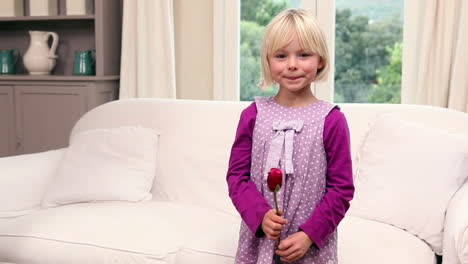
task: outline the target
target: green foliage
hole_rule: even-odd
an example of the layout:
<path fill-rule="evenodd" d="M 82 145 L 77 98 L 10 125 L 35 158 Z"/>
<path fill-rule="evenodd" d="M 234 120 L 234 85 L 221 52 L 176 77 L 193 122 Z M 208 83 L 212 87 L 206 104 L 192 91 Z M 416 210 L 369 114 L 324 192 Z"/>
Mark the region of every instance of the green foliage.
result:
<path fill-rule="evenodd" d="M 336 15 L 335 52 L 335 88 L 336 102 L 361 102 L 366 101 L 368 86 L 366 80 L 371 79 L 374 73 L 370 68 L 366 67 L 367 52 L 365 48 L 367 45 L 366 41 L 368 29 L 368 21 L 366 17 L 352 17 L 350 9 L 338 10 Z"/>
<path fill-rule="evenodd" d="M 267 96 L 275 93 L 275 89 L 262 90 L 256 86 L 260 82 L 261 76 L 261 61 L 260 63 L 261 44 L 264 28 L 264 26 L 260 26 L 256 22 L 248 21 L 241 21 L 241 46 L 240 55 L 241 53 L 240 84 L 241 89 L 240 93 L 242 101 L 250 101 L 254 100 L 254 96 Z"/>
<path fill-rule="evenodd" d="M 371 21 L 375 21 L 385 19 L 401 13 L 401 10 L 403 10 L 404 0 L 361 0 L 357 1 L 351 0 L 336 0 L 336 6 L 342 9 L 351 9 L 355 16 L 360 16 L 367 15 Z M 402 23 L 402 17 L 398 20 Z"/>
<path fill-rule="evenodd" d="M 378 21 L 370 24 L 368 18 L 364 16 L 353 16 L 349 9 L 337 10 L 336 17 L 335 61 L 335 102 L 346 102 L 363 103 L 372 102 L 368 95 L 373 84 L 377 83 L 377 70 L 389 63 L 390 51 L 387 47 L 392 46 L 397 42 L 401 42 L 402 34 L 402 30 L 400 25 L 397 21 L 397 15 L 389 19 Z"/>
<path fill-rule="evenodd" d="M 387 47 L 388 52 L 391 54 L 390 59 L 390 63 L 384 66 L 377 70 L 377 84 L 372 85 L 371 90 L 369 96 L 369 101 L 375 103 L 400 103 L 401 93 L 401 83 L 402 61 L 402 50 L 403 46 L 402 43 L 395 43 L 393 47 Z"/>
<path fill-rule="evenodd" d="M 288 5 L 285 0 L 280 0 L 282 1 L 265 1 L 265 4 L 258 14 L 257 12 L 255 21 L 261 25 L 265 26 L 270 22 L 272 18 L 280 12 L 288 7 Z"/>
<path fill-rule="evenodd" d="M 265 90 L 261 89 L 257 86 L 261 79 L 261 65 L 260 58 L 262 37 L 266 25 L 275 15 L 288 6 L 285 0 L 242 0 L 241 7 L 241 34 L 240 61 L 241 65 L 240 70 L 240 96 L 241 101 L 250 101 L 254 100 L 254 96 L 267 96 L 276 94 L 278 87 L 271 87 Z"/>
<path fill-rule="evenodd" d="M 253 21 L 259 24 L 259 25 L 266 26 L 271 19 L 277 14 L 281 11 L 289 6 L 286 0 L 242 0 L 241 5 L 241 21 Z"/>

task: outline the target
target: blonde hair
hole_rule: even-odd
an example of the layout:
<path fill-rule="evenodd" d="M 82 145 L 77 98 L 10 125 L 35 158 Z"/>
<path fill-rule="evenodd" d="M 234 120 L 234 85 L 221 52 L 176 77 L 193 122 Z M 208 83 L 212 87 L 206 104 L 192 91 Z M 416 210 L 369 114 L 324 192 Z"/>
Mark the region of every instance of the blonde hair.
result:
<path fill-rule="evenodd" d="M 267 88 L 273 84 L 274 80 L 272 79 L 268 57 L 279 49 L 285 47 L 296 35 L 302 48 L 306 49 L 311 51 L 319 56 L 323 67 L 317 71 L 317 75 L 314 81 L 318 81 L 326 79 L 329 71 L 329 58 L 328 49 L 326 44 L 325 37 L 316 19 L 312 14 L 305 10 L 291 8 L 281 12 L 273 18 L 267 26 L 263 37 L 261 53 L 262 75 L 262 79 L 259 85 L 262 88 Z"/>

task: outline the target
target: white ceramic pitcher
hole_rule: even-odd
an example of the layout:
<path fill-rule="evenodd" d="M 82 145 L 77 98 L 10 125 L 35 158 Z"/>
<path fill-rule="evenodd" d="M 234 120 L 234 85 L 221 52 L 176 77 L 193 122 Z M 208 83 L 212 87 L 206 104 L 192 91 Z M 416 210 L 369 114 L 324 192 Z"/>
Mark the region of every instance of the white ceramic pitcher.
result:
<path fill-rule="evenodd" d="M 49 74 L 54 67 L 56 63 L 56 58 L 59 57 L 55 54 L 57 47 L 59 38 L 57 33 L 53 32 L 37 31 L 29 31 L 30 37 L 30 45 L 24 56 L 23 61 L 26 68 L 30 74 L 37 75 L 44 75 Z M 52 35 L 52 44 L 49 49 L 48 40 Z"/>

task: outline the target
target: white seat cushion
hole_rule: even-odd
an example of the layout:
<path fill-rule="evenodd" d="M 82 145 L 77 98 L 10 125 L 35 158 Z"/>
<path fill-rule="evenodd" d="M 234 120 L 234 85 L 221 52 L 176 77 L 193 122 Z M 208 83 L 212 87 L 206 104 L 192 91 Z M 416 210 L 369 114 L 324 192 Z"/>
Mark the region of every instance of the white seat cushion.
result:
<path fill-rule="evenodd" d="M 468 264 L 468 226 L 461 235 L 460 233 L 460 235 L 457 245 L 457 251 L 459 260 L 461 264 Z"/>
<path fill-rule="evenodd" d="M 19 237 L 0 237 L 0 246 L 2 252 L 0 264 L 16 264 L 20 263 L 37 264 L 54 263 L 79 264 L 88 263 L 97 264 L 106 263 L 139 264 L 160 264 L 173 263 L 173 258 L 163 259 L 152 259 L 152 256 L 99 247 L 84 244 L 68 243 L 61 241 L 49 240 L 37 238 Z M 2 253 L 10 251 L 8 255 Z"/>
<path fill-rule="evenodd" d="M 204 264 L 208 263 L 225 264 L 230 264 L 234 263 L 235 256 L 237 249 L 240 225 L 241 221 L 240 217 L 235 217 L 229 215 L 217 220 L 216 224 L 211 226 L 209 232 L 204 233 L 203 236 L 197 237 L 191 241 L 188 242 L 178 253 L 176 259 L 176 264 L 184 264 L 188 263 L 193 264 Z"/>
<path fill-rule="evenodd" d="M 465 183 L 457 192 L 451 200 L 445 216 L 445 221 L 443 241 L 443 260 L 445 264 L 468 264 L 468 187 L 468 183 Z"/>
<path fill-rule="evenodd" d="M 394 264 L 436 263 L 436 256 L 428 245 L 422 240 L 413 235 L 398 228 L 387 224 L 358 217 L 346 216 L 340 224 L 338 228 L 338 248 L 339 264 L 346 264 L 367 263 Z"/>
<path fill-rule="evenodd" d="M 232 216 L 206 209 L 166 202 L 151 202 L 141 203 L 119 202 L 84 203 L 55 207 L 12 219 L 6 219 L 0 222 L 0 261 L 16 263 L 91 263 L 111 263 L 104 259 L 113 259 L 117 261 L 112 263 L 173 263 L 177 252 L 186 241 L 205 233 L 221 219 Z M 126 259 L 132 259 L 132 261 L 122 261 Z"/>
<path fill-rule="evenodd" d="M 347 216 L 339 226 L 338 241 L 339 264 L 373 263 L 386 264 L 393 264 L 436 263 L 436 258 L 430 247 L 423 241 L 411 234 L 400 229 L 387 224 L 352 216 Z M 186 263 L 197 264 L 207 263 L 228 264 L 234 263 L 238 240 L 240 219 L 232 218 L 224 218 L 215 225 L 210 228 L 211 231 L 198 238 L 186 244 L 177 255 L 176 260 L 176 264 L 182 264 Z M 229 226 L 234 228 L 225 228 Z"/>

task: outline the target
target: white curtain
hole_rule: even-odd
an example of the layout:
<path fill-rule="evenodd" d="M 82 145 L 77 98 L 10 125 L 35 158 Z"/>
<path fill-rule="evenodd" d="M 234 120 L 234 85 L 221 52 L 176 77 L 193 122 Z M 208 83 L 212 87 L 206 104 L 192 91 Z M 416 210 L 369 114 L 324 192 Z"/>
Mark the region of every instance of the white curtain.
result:
<path fill-rule="evenodd" d="M 405 2 L 404 39 L 402 85 L 402 103 L 425 104 L 451 108 L 468 113 L 468 1 L 462 0 L 412 0 Z"/>
<path fill-rule="evenodd" d="M 121 62 L 120 99 L 129 98 L 142 98 L 146 97 L 169 98 L 176 98 L 174 30 L 173 0 L 124 0 L 123 11 L 122 50 Z"/>

